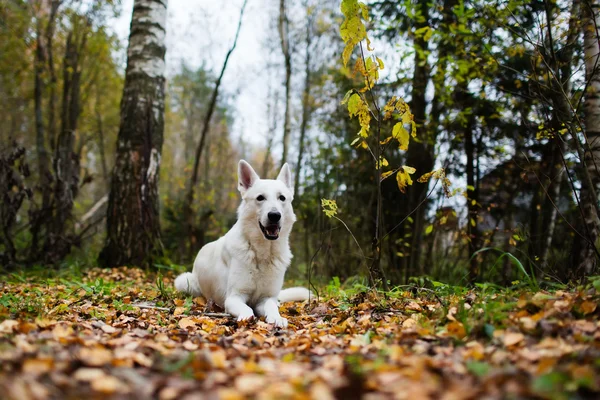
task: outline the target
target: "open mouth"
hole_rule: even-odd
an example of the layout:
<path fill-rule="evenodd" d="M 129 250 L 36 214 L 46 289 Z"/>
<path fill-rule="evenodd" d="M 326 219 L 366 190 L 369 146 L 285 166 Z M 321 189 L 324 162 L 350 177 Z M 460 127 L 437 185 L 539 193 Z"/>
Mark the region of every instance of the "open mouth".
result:
<path fill-rule="evenodd" d="M 259 225 L 262 231 L 265 238 L 269 240 L 274 240 L 278 239 L 280 230 L 282 228 L 277 224 L 268 224 L 266 227 L 262 225 L 259 220 Z"/>

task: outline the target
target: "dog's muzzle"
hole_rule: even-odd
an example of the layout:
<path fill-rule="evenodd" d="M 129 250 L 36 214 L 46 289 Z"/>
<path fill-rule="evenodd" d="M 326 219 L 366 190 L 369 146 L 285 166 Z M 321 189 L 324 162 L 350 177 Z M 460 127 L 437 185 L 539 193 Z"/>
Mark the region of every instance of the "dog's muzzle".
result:
<path fill-rule="evenodd" d="M 259 220 L 259 225 L 263 233 L 264 237 L 268 240 L 274 240 L 278 239 L 281 228 L 281 226 L 277 223 L 268 223 L 265 227 Z"/>

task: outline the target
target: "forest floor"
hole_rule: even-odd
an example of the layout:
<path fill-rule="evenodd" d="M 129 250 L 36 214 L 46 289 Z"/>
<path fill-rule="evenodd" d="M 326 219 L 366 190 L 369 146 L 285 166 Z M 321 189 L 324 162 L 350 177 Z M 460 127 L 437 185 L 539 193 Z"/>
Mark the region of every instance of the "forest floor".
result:
<path fill-rule="evenodd" d="M 281 312 L 291 323 L 286 330 L 275 329 L 262 321 L 240 324 L 216 310 L 206 314 L 204 300 L 187 298 L 172 291 L 172 272 L 160 276 L 135 269 L 124 268 L 109 270 L 90 269 L 76 278 L 70 276 L 46 278 L 13 275 L 0 278 L 0 397 L 12 399 L 83 398 L 183 399 L 200 398 L 328 399 L 335 398 L 463 399 L 493 398 L 598 398 L 600 394 L 600 317 L 599 296 L 592 283 L 586 288 L 545 291 L 532 287 L 506 290 L 484 285 L 471 290 L 438 284 L 429 288 L 403 287 L 384 295 L 359 286 L 344 288 L 334 282 L 323 289 L 319 301 L 281 305 Z"/>

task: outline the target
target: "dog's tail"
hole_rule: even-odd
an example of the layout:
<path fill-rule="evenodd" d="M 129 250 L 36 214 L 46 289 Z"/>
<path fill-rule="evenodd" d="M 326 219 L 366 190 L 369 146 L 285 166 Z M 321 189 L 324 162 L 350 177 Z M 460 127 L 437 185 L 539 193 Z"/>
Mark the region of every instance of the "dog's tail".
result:
<path fill-rule="evenodd" d="M 176 278 L 174 283 L 177 290 L 186 293 L 190 294 L 195 297 L 201 296 L 201 292 L 198 281 L 194 275 L 189 272 L 187 272 L 180 275 Z"/>
<path fill-rule="evenodd" d="M 292 287 L 294 288 L 289 288 L 281 290 L 278 296 L 278 301 L 282 303 L 284 302 L 303 301 L 312 299 L 314 296 L 311 291 L 306 288 L 302 287 Z"/>

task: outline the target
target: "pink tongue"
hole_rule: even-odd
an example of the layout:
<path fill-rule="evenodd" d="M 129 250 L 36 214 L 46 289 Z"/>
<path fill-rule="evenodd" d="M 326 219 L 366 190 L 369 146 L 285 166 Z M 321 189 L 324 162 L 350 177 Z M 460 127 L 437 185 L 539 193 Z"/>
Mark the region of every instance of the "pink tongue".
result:
<path fill-rule="evenodd" d="M 278 231 L 277 227 L 267 227 L 267 232 L 271 235 L 273 235 L 277 234 L 277 229 Z"/>

